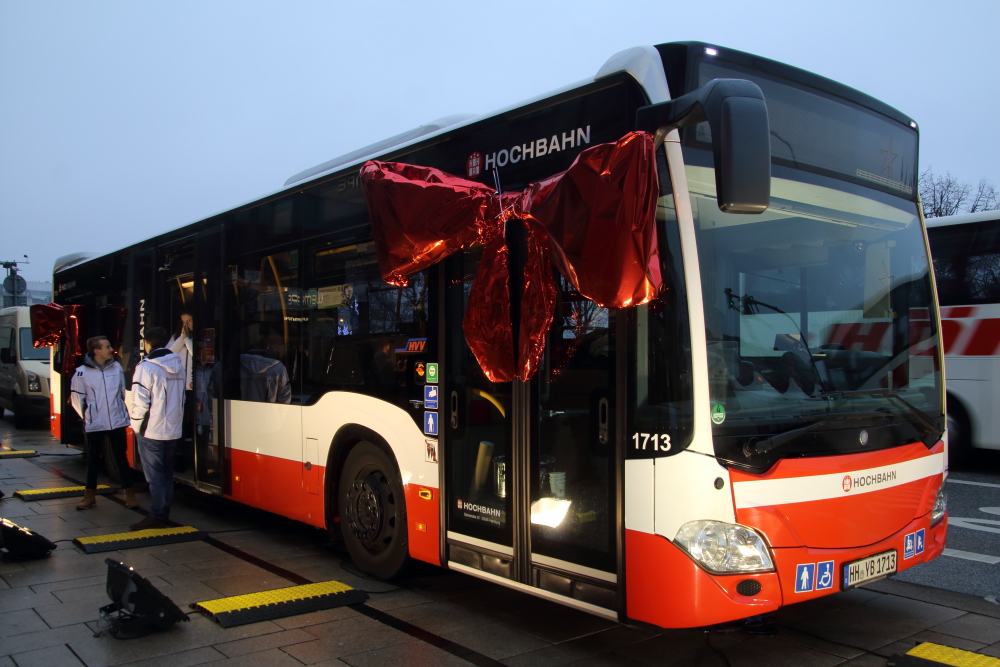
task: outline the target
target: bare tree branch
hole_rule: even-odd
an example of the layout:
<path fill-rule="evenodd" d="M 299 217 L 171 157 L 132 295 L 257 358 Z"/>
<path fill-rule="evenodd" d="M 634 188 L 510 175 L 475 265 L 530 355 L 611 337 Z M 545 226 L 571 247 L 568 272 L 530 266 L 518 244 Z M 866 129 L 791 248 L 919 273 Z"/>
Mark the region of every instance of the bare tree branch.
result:
<path fill-rule="evenodd" d="M 998 190 L 991 182 L 984 178 L 980 180 L 975 192 L 972 197 L 971 203 L 968 209 L 969 213 L 980 211 L 994 210 L 998 208 Z"/>
<path fill-rule="evenodd" d="M 925 217 L 935 217 L 955 215 L 960 212 L 969 197 L 971 188 L 968 183 L 961 183 L 949 173 L 942 175 L 934 174 L 929 168 L 921 174 L 918 186 L 924 211 Z"/>

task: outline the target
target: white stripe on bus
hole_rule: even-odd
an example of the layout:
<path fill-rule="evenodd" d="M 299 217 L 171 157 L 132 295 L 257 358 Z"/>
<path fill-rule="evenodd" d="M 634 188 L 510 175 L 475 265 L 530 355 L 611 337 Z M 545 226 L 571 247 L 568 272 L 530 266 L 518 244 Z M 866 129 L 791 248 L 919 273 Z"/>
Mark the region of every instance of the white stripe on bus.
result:
<path fill-rule="evenodd" d="M 733 486 L 736 508 L 741 509 L 816 501 L 847 497 L 886 489 L 942 474 L 945 469 L 945 458 L 943 452 L 913 460 L 861 470 L 779 479 L 734 482 Z"/>

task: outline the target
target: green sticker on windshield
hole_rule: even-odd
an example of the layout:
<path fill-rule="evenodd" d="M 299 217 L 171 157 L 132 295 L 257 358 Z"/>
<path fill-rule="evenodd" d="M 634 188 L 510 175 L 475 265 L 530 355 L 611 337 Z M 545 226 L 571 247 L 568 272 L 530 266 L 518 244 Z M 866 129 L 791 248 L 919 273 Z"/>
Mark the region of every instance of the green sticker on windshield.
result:
<path fill-rule="evenodd" d="M 714 424 L 720 424 L 724 422 L 726 417 L 725 409 L 724 405 L 720 404 L 715 404 L 712 409 L 712 420 Z"/>

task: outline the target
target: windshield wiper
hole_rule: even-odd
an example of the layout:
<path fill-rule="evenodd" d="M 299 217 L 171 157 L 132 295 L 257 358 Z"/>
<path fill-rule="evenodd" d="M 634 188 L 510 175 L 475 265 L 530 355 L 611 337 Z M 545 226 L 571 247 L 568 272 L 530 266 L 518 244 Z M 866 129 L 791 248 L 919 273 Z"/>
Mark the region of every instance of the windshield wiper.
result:
<path fill-rule="evenodd" d="M 878 411 L 869 411 L 871 412 L 830 415 L 809 425 L 764 438 L 750 438 L 743 446 L 744 455 L 749 457 L 758 455 L 762 455 L 791 443 L 802 435 L 833 423 L 849 419 L 892 418 L 891 414 Z"/>
<path fill-rule="evenodd" d="M 894 400 L 903 405 L 918 422 L 924 427 L 925 437 L 934 436 L 932 441 L 923 440 L 925 445 L 929 446 L 937 442 L 941 437 L 943 432 L 933 420 L 925 413 L 908 402 L 896 391 L 881 388 L 879 389 L 868 389 L 827 392 L 819 392 L 812 400 L 833 398 L 849 396 L 870 396 L 875 397 L 879 396 Z"/>

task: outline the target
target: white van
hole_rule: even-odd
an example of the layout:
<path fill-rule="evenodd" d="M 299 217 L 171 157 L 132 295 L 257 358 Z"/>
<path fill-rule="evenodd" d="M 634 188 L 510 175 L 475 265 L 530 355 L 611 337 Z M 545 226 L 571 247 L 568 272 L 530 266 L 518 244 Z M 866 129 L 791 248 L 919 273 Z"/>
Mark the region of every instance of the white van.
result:
<path fill-rule="evenodd" d="M 14 412 L 14 424 L 16 428 L 24 428 L 30 420 L 47 417 L 50 411 L 49 390 L 50 364 L 50 348 L 34 348 L 32 342 L 29 306 L 3 308 L 0 312 L 0 417 L 6 409 Z"/>

